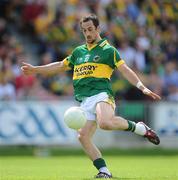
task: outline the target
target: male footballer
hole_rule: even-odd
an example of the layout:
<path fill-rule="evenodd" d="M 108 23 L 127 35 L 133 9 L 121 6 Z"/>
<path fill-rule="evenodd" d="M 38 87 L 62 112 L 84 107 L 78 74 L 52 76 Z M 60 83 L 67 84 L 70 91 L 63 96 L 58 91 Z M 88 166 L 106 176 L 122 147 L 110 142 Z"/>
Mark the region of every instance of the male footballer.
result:
<path fill-rule="evenodd" d="M 81 102 L 81 107 L 85 112 L 87 119 L 87 121 L 84 127 L 78 131 L 78 138 L 85 152 L 92 161 L 94 166 L 98 169 L 98 174 L 94 177 L 99 178 L 112 178 L 112 174 L 108 169 L 100 151 L 92 142 L 92 138 L 97 128 L 97 124 L 101 129 L 108 130 L 124 130 L 133 132 L 146 138 L 151 142 L 157 146 L 160 142 L 159 138 L 155 132 L 145 124 L 141 122 L 136 123 L 125 119 L 119 116 L 115 116 L 114 109 L 115 111 L 115 104 L 113 94 L 111 87 L 110 78 L 114 70 L 119 70 L 122 75 L 132 84 L 142 91 L 144 94 L 149 96 L 155 100 L 160 100 L 161 97 L 145 87 L 138 77 L 126 64 L 121 58 L 116 48 L 109 44 L 107 40 L 100 37 L 100 32 L 99 21 L 96 15 L 90 14 L 90 15 L 83 17 L 80 22 L 80 26 L 86 41 L 86 44 L 76 47 L 71 54 L 62 61 L 56 62 L 41 66 L 34 66 L 27 63 L 23 63 L 22 70 L 26 75 L 35 74 L 56 74 L 62 71 L 73 69 L 73 83 L 75 98 L 77 101 Z"/>

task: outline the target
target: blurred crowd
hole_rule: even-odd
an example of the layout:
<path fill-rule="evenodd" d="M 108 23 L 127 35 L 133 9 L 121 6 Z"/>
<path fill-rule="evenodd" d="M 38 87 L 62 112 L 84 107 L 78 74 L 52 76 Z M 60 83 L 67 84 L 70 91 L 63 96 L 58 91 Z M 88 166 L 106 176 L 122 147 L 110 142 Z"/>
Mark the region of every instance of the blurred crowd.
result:
<path fill-rule="evenodd" d="M 178 64 L 177 21 L 178 15 L 176 11 L 178 4 L 175 0 L 78 0 L 55 0 L 51 1 L 45 0 L 1 0 L 0 3 L 0 100 L 20 100 L 27 99 L 50 100 L 59 99 L 64 97 L 73 95 L 71 72 L 60 73 L 59 75 L 49 77 L 41 76 L 24 76 L 20 70 L 20 67 L 23 61 L 38 65 L 46 64 L 51 62 L 63 60 L 77 46 L 85 42 L 78 23 L 81 17 L 89 13 L 95 13 L 100 18 L 101 36 L 104 37 L 119 50 L 121 57 L 137 74 L 146 86 L 163 97 L 163 99 L 171 101 L 178 101 Z M 146 97 L 136 88 L 132 86 L 115 71 L 112 80 L 112 84 L 116 99 L 129 100 L 146 100 Z M 24 42 L 28 43 L 28 46 L 23 43 Z M 33 53 L 33 57 L 29 55 Z"/>

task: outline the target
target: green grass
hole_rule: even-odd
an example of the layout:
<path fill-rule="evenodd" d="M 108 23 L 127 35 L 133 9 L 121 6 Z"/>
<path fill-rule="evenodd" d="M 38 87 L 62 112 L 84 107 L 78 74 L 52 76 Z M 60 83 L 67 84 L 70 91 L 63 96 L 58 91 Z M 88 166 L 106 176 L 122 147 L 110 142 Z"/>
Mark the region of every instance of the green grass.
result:
<path fill-rule="evenodd" d="M 0 156 L 0 180 L 88 180 L 93 179 L 93 177 L 97 172 L 93 166 L 91 161 L 87 157 L 83 155 L 71 155 L 73 156 L 65 155 L 60 156 L 43 157 L 25 156 Z M 121 156 L 111 155 L 106 155 L 105 158 L 107 162 L 109 168 L 113 174 L 114 178 L 112 179 L 125 180 L 178 180 L 178 155 L 167 156 L 153 155 L 155 156 L 141 155 L 142 156 L 134 155 L 125 155 Z"/>

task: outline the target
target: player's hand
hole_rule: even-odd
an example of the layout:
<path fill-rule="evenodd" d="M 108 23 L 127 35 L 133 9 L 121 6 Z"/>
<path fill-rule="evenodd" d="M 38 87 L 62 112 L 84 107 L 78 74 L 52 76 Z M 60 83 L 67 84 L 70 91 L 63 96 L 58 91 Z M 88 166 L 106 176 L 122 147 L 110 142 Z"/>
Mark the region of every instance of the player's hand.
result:
<path fill-rule="evenodd" d="M 26 75 L 31 75 L 36 73 L 35 70 L 35 66 L 32 65 L 24 62 L 21 64 L 23 64 L 21 68 L 22 72 Z"/>
<path fill-rule="evenodd" d="M 155 100 L 159 100 L 162 98 L 160 96 L 152 92 L 152 91 L 145 87 L 142 91 L 143 93 L 144 94 L 149 96 Z"/>

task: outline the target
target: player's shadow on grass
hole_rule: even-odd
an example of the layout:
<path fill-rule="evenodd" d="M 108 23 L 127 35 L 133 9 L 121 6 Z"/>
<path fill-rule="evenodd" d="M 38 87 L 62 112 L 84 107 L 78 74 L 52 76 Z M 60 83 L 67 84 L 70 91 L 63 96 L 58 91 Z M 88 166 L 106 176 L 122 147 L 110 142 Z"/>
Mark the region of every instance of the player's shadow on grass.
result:
<path fill-rule="evenodd" d="M 124 178 L 114 177 L 111 179 L 122 180 L 139 180 L 139 178 Z"/>
<path fill-rule="evenodd" d="M 85 179 L 81 179 L 84 180 L 96 180 L 98 178 L 83 178 Z M 121 180 L 121 179 L 117 177 L 114 177 L 110 179 L 113 180 L 111 179 L 115 180 Z M 103 179 L 104 179 L 104 178 L 103 177 Z"/>
<path fill-rule="evenodd" d="M 110 179 L 113 180 L 111 179 L 115 180 L 139 180 L 141 178 L 124 178 L 118 177 L 114 177 Z M 96 180 L 96 178 L 85 178 L 82 180 Z"/>
<path fill-rule="evenodd" d="M 128 178 L 116 177 L 111 178 L 114 180 L 139 180 L 139 178 Z"/>

